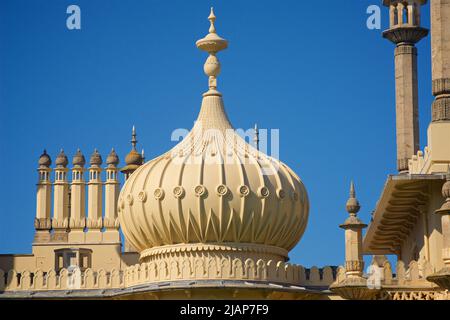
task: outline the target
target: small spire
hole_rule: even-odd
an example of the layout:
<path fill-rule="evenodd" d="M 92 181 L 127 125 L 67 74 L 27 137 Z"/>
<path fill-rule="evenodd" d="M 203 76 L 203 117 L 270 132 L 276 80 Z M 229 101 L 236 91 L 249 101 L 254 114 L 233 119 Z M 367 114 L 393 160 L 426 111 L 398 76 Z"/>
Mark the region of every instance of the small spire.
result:
<path fill-rule="evenodd" d="M 136 136 L 137 138 L 135 126 L 133 124 L 132 131 L 132 138 L 131 143 L 134 151 L 135 149 L 136 151 L 136 147 L 137 143 L 138 142 Z"/>
<path fill-rule="evenodd" d="M 210 22 L 209 34 L 210 33 L 216 33 L 215 25 L 214 25 L 216 18 L 216 16 L 215 16 L 213 7 L 211 7 L 210 15 L 209 15 L 208 19 Z"/>
<path fill-rule="evenodd" d="M 259 130 L 257 125 L 255 122 L 254 131 L 254 141 L 256 149 L 259 150 Z"/>
<path fill-rule="evenodd" d="M 142 159 L 142 163 L 146 162 L 145 161 L 145 153 L 143 148 L 141 152 Z"/>
<path fill-rule="evenodd" d="M 350 198 L 356 198 L 355 186 L 353 180 L 351 180 L 350 191 Z"/>

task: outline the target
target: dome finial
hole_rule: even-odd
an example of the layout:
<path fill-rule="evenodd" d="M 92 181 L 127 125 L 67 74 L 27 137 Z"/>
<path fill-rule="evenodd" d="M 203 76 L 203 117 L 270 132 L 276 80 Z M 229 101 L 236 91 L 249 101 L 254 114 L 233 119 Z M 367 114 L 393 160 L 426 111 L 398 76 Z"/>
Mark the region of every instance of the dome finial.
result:
<path fill-rule="evenodd" d="M 259 130 L 257 125 L 255 122 L 254 131 L 254 141 L 256 149 L 259 150 Z"/>
<path fill-rule="evenodd" d="M 358 200 L 356 199 L 356 195 L 355 186 L 353 181 L 352 179 L 350 186 L 350 191 L 349 198 L 346 204 L 346 209 L 350 216 L 356 216 L 360 209 L 360 205 Z"/>
<path fill-rule="evenodd" d="M 220 51 L 226 49 L 229 43 L 224 39 L 217 35 L 215 25 L 216 17 L 214 13 L 213 8 L 211 8 L 211 12 L 208 18 L 210 22 L 209 34 L 204 37 L 196 42 L 196 46 L 200 49 L 209 53 L 209 56 L 206 61 L 204 66 L 204 70 L 205 74 L 209 76 L 209 90 L 205 95 L 221 95 L 217 90 L 217 77 L 220 73 L 221 69 L 220 63 L 216 55 Z"/>
<path fill-rule="evenodd" d="M 137 143 L 138 142 L 136 136 L 137 138 L 135 126 L 133 124 L 132 131 L 132 138 L 131 143 L 134 151 L 135 149 L 136 151 L 136 147 Z"/>

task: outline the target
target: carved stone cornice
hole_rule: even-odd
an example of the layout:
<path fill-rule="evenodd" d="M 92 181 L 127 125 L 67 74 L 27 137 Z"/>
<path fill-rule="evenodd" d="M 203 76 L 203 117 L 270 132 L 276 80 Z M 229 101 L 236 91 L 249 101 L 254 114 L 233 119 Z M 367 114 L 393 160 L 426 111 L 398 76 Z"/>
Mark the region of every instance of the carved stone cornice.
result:
<path fill-rule="evenodd" d="M 414 26 L 406 26 L 402 25 L 402 26 L 392 28 L 387 30 L 383 32 L 383 37 L 389 40 L 395 44 L 405 43 L 414 44 L 418 42 L 423 38 L 427 36 L 429 32 L 429 30 L 425 28 Z"/>
<path fill-rule="evenodd" d="M 349 300 L 372 300 L 379 293 L 378 289 L 369 288 L 367 284 L 367 280 L 361 277 L 349 277 L 340 282 L 336 282 L 331 285 L 330 289 L 332 292 L 337 294 L 343 298 Z"/>
<path fill-rule="evenodd" d="M 142 251 L 140 257 L 141 259 L 150 260 L 161 258 L 167 255 L 177 254 L 182 255 L 200 254 L 227 255 L 251 254 L 277 257 L 277 260 L 286 260 L 288 255 L 288 251 L 282 248 L 272 246 L 253 244 L 231 243 L 226 243 L 222 244 L 192 244 L 170 245 L 152 248 Z"/>
<path fill-rule="evenodd" d="M 450 290 L 450 267 L 445 267 L 436 273 L 427 277 L 427 280 L 436 284 L 441 288 L 445 290 Z"/>

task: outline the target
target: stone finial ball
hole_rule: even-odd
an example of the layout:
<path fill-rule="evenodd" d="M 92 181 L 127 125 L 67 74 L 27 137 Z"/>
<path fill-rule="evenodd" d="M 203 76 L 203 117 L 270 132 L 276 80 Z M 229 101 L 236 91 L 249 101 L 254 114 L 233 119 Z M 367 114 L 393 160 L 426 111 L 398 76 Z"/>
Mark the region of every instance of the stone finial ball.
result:
<path fill-rule="evenodd" d="M 211 76 L 217 77 L 220 73 L 221 69 L 221 66 L 219 61 L 216 56 L 212 55 L 210 55 L 207 59 L 204 65 L 204 71 L 206 75 Z"/>

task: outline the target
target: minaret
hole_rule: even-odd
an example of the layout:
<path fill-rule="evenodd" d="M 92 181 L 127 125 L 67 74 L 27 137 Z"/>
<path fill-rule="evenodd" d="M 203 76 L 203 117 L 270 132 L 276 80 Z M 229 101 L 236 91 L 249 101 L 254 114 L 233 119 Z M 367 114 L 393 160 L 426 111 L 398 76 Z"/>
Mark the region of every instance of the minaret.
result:
<path fill-rule="evenodd" d="M 450 1 L 446 0 L 431 0 L 431 37 L 432 59 L 432 81 L 433 95 L 436 97 L 432 107 L 432 122 L 450 121 Z"/>
<path fill-rule="evenodd" d="M 114 149 L 112 149 L 106 160 L 107 167 L 106 168 L 105 197 L 105 215 L 103 224 L 105 228 L 105 232 L 103 234 L 103 242 L 120 242 L 119 228 L 119 224 L 117 210 L 117 206 L 118 198 L 120 190 L 120 184 L 118 180 L 118 171 L 117 166 L 119 162 L 119 158 Z"/>
<path fill-rule="evenodd" d="M 84 172 L 85 158 L 80 149 L 78 149 L 72 160 L 73 165 L 72 172 L 71 197 L 70 227 L 69 240 L 70 243 L 84 243 L 84 229 L 86 225 L 85 210 L 85 194 L 86 184 L 84 178 Z"/>
<path fill-rule="evenodd" d="M 136 129 L 134 125 L 132 128 L 132 140 L 131 138 L 132 149 L 125 158 L 125 163 L 126 163 L 125 167 L 121 168 L 120 170 L 124 175 L 125 181 L 129 178 L 131 174 L 143 164 L 144 160 L 144 152 L 142 149 L 142 153 L 139 153 L 136 148 L 137 144 L 137 138 Z M 125 240 L 123 246 L 125 252 L 136 252 L 135 248 L 133 248 L 129 242 Z"/>
<path fill-rule="evenodd" d="M 52 240 L 58 242 L 67 242 L 67 235 L 69 224 L 69 184 L 67 180 L 67 176 L 68 168 L 67 170 L 68 161 L 67 157 L 62 149 L 60 153 L 57 157 L 55 162 L 56 166 L 55 170 L 54 193 L 54 208 L 52 224 L 54 232 L 52 236 Z"/>
<path fill-rule="evenodd" d="M 137 140 L 137 136 L 135 126 L 133 126 L 132 131 L 132 140 L 131 138 L 132 149 L 126 157 L 125 160 L 126 166 L 120 169 L 120 170 L 125 176 L 125 180 L 127 180 L 130 175 L 140 166 L 143 164 L 143 151 L 141 155 L 137 150 L 136 147 L 138 141 Z"/>
<path fill-rule="evenodd" d="M 349 214 L 349 218 L 339 227 L 345 230 L 345 250 L 346 260 L 345 264 L 346 274 L 349 277 L 357 276 L 362 277 L 364 265 L 362 250 L 362 230 L 368 226 L 356 216 L 360 209 L 360 205 L 356 197 L 355 187 L 352 180 L 350 188 L 350 196 L 346 204 L 346 209 Z"/>
<path fill-rule="evenodd" d="M 450 164 L 447 169 L 446 180 L 442 188 L 442 195 L 444 199 L 444 203 L 439 210 L 435 212 L 441 216 L 442 236 L 443 241 L 442 248 L 442 252 L 443 268 L 436 273 L 428 277 L 427 280 L 434 282 L 442 288 L 446 290 L 450 290 Z"/>
<path fill-rule="evenodd" d="M 101 242 L 102 238 L 101 230 L 103 226 L 102 221 L 102 208 L 103 210 L 102 202 L 103 202 L 101 174 L 102 170 L 101 166 L 102 162 L 102 158 L 97 149 L 95 149 L 90 159 L 89 175 L 88 190 L 88 218 L 87 223 L 88 231 L 86 234 L 86 242 Z"/>
<path fill-rule="evenodd" d="M 35 232 L 34 243 L 43 242 L 47 242 L 50 240 L 51 218 L 51 201 L 52 183 L 50 182 L 51 164 L 51 159 L 45 149 L 39 159 L 37 191 L 37 200 L 35 224 L 36 234 Z"/>
<path fill-rule="evenodd" d="M 364 266 L 362 244 L 362 230 L 368 226 L 356 216 L 360 209 L 360 204 L 356 197 L 355 187 L 352 180 L 350 187 L 350 196 L 346 204 L 346 209 L 349 214 L 349 216 L 341 226 L 339 227 L 345 230 L 345 280 L 341 282 L 332 284 L 330 289 L 346 299 L 358 300 L 367 299 L 371 299 L 377 292 L 376 288 L 369 288 L 367 281 L 363 276 Z"/>
<path fill-rule="evenodd" d="M 417 50 L 415 44 L 428 35 L 428 30 L 420 26 L 420 6 L 426 4 L 427 0 L 384 0 L 383 4 L 389 7 L 390 11 L 390 28 L 383 33 L 383 37 L 396 44 L 395 53 L 396 104 L 397 167 L 400 173 L 408 173 L 408 161 L 419 149 L 418 89 L 417 66 Z"/>

